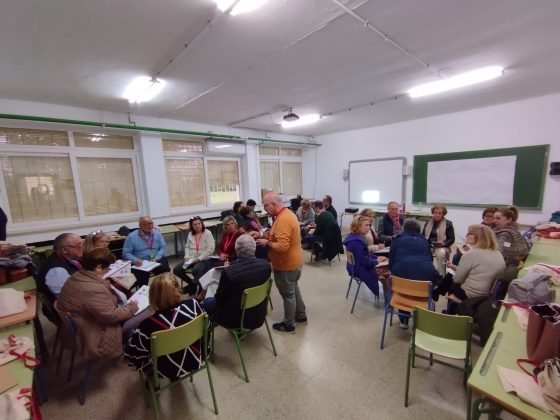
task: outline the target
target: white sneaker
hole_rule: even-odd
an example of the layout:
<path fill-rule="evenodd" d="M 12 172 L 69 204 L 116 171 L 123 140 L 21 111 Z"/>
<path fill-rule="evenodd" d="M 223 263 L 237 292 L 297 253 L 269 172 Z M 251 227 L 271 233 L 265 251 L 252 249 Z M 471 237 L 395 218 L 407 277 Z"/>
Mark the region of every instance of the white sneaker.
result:
<path fill-rule="evenodd" d="M 400 322 L 400 328 L 406 330 L 408 329 L 408 324 L 403 322 Z"/>

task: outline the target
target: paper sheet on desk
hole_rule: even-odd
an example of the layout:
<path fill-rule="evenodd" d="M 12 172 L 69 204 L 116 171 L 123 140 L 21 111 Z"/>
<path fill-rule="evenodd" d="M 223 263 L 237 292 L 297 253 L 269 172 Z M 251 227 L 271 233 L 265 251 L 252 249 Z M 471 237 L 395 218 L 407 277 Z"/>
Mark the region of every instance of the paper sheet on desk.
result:
<path fill-rule="evenodd" d="M 549 413 L 553 414 L 551 410 L 548 407 L 543 397 L 543 395 L 539 386 L 532 377 L 524 373 L 497 365 L 496 368 L 502 385 L 505 391 L 509 393 L 514 392 L 522 400 Z"/>

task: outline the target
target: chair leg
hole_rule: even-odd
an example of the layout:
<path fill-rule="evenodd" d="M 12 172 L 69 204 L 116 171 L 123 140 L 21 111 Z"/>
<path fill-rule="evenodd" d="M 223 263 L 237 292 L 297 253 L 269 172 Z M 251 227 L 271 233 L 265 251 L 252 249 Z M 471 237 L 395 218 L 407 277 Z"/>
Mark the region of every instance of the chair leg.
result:
<path fill-rule="evenodd" d="M 68 373 L 67 380 L 68 382 L 71 381 L 73 374 L 73 370 L 74 366 L 75 356 L 76 350 L 73 350 L 71 356 Z"/>
<path fill-rule="evenodd" d="M 359 292 L 362 282 L 358 282 L 358 286 L 354 299 L 351 311 L 352 314 L 354 311 L 354 309 Z"/>
<path fill-rule="evenodd" d="M 151 382 L 148 382 L 150 397 L 151 402 L 153 411 L 154 412 L 154 416 L 156 420 L 159 420 L 160 416 L 159 415 L 159 406 L 158 404 L 156 392 Z M 192 375 L 191 378 L 192 380 Z"/>
<path fill-rule="evenodd" d="M 212 378 L 210 370 L 210 366 L 209 363 L 205 363 L 205 368 L 207 372 L 212 397 L 213 401 L 214 409 L 215 414 L 218 415 L 218 408 L 214 389 L 213 384 Z"/>
<path fill-rule="evenodd" d="M 467 408 L 467 420 L 470 420 L 471 418 L 471 413 L 472 395 L 472 391 L 469 387 L 468 391 Z"/>
<path fill-rule="evenodd" d="M 34 373 L 36 376 L 37 380 L 33 383 L 37 385 L 37 387 L 39 398 L 39 403 L 42 404 L 48 401 L 48 395 L 44 385 L 43 373 L 43 366 L 40 364 L 34 368 Z"/>
<path fill-rule="evenodd" d="M 273 310 L 273 306 L 272 301 L 270 296 L 269 294 L 268 298 L 271 310 L 271 311 Z"/>
<path fill-rule="evenodd" d="M 430 366 L 433 366 L 433 353 L 429 353 L 429 358 Z"/>
<path fill-rule="evenodd" d="M 54 341 L 52 352 L 53 355 L 56 355 L 56 350 L 58 342 L 60 331 L 60 330 L 61 329 L 57 328 Z"/>
<path fill-rule="evenodd" d="M 91 369 L 92 361 L 88 360 L 86 364 L 86 370 L 84 380 L 82 387 L 81 395 L 79 401 L 81 405 L 84 405 L 86 401 L 87 395 L 87 391 L 90 380 L 91 374 Z"/>
<path fill-rule="evenodd" d="M 404 403 L 405 407 L 408 407 L 409 381 L 410 383 L 410 370 L 412 362 L 414 355 L 414 349 L 409 346 L 409 348 L 407 358 L 407 367 L 406 376 L 405 395 L 405 399 Z"/>
<path fill-rule="evenodd" d="M 246 382 L 249 382 L 249 380 L 244 360 L 243 355 L 240 344 L 240 340 L 238 336 L 235 332 L 230 330 L 234 337 L 237 348 L 240 358 Z"/>
<path fill-rule="evenodd" d="M 61 347 L 60 352 L 58 358 L 57 364 L 56 371 L 55 371 L 58 376 L 58 374 L 60 369 L 60 365 L 61 363 L 62 357 L 64 350 L 65 349 Z"/>
<path fill-rule="evenodd" d="M 386 328 L 387 316 L 387 308 L 384 315 L 384 321 L 383 325 L 381 341 L 380 347 L 381 351 L 383 349 L 384 341 L 385 332 Z"/>
<path fill-rule="evenodd" d="M 348 286 L 346 295 L 346 299 L 348 298 L 350 289 L 351 289 L 352 282 L 354 279 L 354 277 L 350 277 L 350 280 Z"/>
<path fill-rule="evenodd" d="M 275 347 L 268 323 L 265 317 L 265 324 L 270 341 L 272 346 L 273 352 L 274 355 L 277 356 L 277 352 Z"/>
<path fill-rule="evenodd" d="M 34 326 L 37 337 L 37 339 L 42 360 L 46 362 L 49 358 L 49 354 L 47 346 L 45 341 L 43 332 L 42 325 L 38 317 L 36 317 L 33 321 Z"/>

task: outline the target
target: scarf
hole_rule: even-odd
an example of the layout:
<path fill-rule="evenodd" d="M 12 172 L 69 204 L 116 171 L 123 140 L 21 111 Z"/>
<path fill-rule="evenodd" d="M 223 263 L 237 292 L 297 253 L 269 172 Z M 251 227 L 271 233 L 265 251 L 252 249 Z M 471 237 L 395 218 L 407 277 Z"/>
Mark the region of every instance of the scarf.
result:
<path fill-rule="evenodd" d="M 395 230 L 400 232 L 401 228 L 400 218 L 398 214 L 396 218 L 391 218 L 393 217 L 389 216 L 393 224 Z"/>
<path fill-rule="evenodd" d="M 437 229 L 437 242 L 443 243 L 446 239 L 446 221 L 445 216 L 439 223 Z M 429 238 L 434 226 L 434 218 L 429 218 L 431 219 L 427 222 L 426 227 L 424 233 L 425 238 L 429 240 Z"/>

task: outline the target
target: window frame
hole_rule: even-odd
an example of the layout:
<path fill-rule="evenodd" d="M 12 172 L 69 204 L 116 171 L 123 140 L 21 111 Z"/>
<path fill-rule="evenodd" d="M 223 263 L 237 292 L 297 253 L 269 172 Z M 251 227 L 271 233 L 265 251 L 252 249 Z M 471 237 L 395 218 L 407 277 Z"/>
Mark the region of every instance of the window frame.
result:
<path fill-rule="evenodd" d="M 283 193 L 285 188 L 284 184 L 283 163 L 288 162 L 293 162 L 301 164 L 301 176 L 302 182 L 300 195 L 303 195 L 303 148 L 299 147 L 285 146 L 265 146 L 266 147 L 278 147 L 278 155 L 265 155 L 261 154 L 260 147 L 259 145 L 258 150 L 259 172 L 259 191 L 263 188 L 261 179 L 260 166 L 260 161 L 270 162 L 274 162 L 278 163 L 280 174 L 279 172 L 280 182 L 280 189 L 279 193 Z M 286 156 L 282 154 L 282 149 L 297 149 L 302 151 L 302 156 Z M 297 196 L 297 195 L 286 195 L 286 198 L 293 198 Z"/>
<path fill-rule="evenodd" d="M 110 223 L 120 219 L 126 220 L 140 216 L 143 212 L 144 204 L 140 181 L 140 165 L 136 140 L 132 134 L 133 149 L 121 149 L 99 148 L 75 147 L 73 132 L 90 133 L 95 131 L 82 128 L 75 130 L 56 127 L 48 130 L 57 131 L 63 131 L 68 134 L 69 146 L 48 146 L 0 144 L 0 151 L 3 157 L 19 156 L 24 157 L 61 157 L 69 159 L 73 184 L 77 203 L 78 212 L 77 217 L 39 220 L 23 222 L 13 222 L 3 170 L 0 170 L 0 199 L 7 204 L 3 208 L 15 230 L 45 230 L 45 225 L 48 220 L 49 228 L 61 228 L 82 223 Z M 108 159 L 117 158 L 131 160 L 138 211 L 132 212 L 103 214 L 105 215 L 86 216 L 78 168 L 78 158 L 104 158 Z M 23 130 L 34 129 L 43 129 L 39 127 L 13 126 L 5 123 L 4 127 Z M 115 136 L 124 134 L 115 132 Z M 125 133 L 127 136 L 132 133 Z"/>

